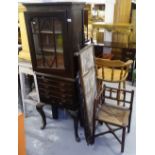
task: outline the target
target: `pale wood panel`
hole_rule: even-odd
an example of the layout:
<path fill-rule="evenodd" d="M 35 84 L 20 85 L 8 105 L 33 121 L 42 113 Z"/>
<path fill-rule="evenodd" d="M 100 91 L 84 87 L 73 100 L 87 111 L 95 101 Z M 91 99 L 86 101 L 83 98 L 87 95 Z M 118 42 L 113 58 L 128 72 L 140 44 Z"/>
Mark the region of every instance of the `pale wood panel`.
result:
<path fill-rule="evenodd" d="M 133 30 L 131 34 L 130 41 L 131 42 L 136 43 L 136 10 L 134 10 L 136 9 L 132 10 L 132 14 L 131 23 L 133 26 Z"/>
<path fill-rule="evenodd" d="M 129 23 L 130 18 L 131 6 L 131 0 L 116 0 L 114 14 L 114 23 Z M 113 41 L 115 42 L 128 43 L 129 36 L 128 32 L 127 34 L 123 34 L 118 32 L 114 32 L 113 35 Z"/>
<path fill-rule="evenodd" d="M 115 6 L 114 17 L 114 23 L 129 23 L 130 16 L 131 6 L 131 0 L 116 0 Z"/>
<path fill-rule="evenodd" d="M 22 50 L 19 54 L 19 58 L 28 60 L 29 61 L 31 60 L 30 55 L 30 50 L 28 42 L 28 38 L 27 33 L 25 20 L 24 13 L 26 10 L 26 8 L 21 4 L 19 4 L 18 9 L 18 13 L 19 23 L 21 34 L 21 38 Z"/>

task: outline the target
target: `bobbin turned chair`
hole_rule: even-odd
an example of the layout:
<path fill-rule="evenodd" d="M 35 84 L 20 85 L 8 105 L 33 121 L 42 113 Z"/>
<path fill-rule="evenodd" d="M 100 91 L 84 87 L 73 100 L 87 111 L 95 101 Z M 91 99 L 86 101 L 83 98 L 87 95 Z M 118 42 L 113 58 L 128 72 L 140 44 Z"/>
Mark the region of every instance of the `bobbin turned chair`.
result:
<path fill-rule="evenodd" d="M 131 120 L 133 105 L 134 92 L 132 89 L 132 91 L 121 89 L 114 88 L 108 87 L 104 85 L 103 88 L 101 85 L 100 87 L 98 95 L 95 100 L 94 112 L 95 118 L 95 122 L 105 123 L 105 124 L 109 130 L 105 132 L 94 134 L 94 138 L 99 136 L 102 135 L 109 133 L 113 134 L 114 136 L 118 141 L 121 145 L 121 152 L 124 152 L 125 140 L 126 130 L 128 127 L 128 134 L 130 131 Z M 125 94 L 124 95 L 123 99 L 119 99 L 119 102 L 123 102 L 123 106 L 116 104 L 118 99 L 119 91 L 121 91 Z M 115 133 L 115 131 L 122 129 L 122 138 L 121 141 Z M 119 127 L 114 129 L 110 125 L 114 126 Z"/>

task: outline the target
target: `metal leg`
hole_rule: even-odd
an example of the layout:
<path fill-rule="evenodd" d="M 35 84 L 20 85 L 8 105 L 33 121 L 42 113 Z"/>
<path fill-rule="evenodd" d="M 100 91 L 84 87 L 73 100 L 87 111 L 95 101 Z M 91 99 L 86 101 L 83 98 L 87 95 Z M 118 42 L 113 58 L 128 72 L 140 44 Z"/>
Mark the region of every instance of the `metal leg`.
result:
<path fill-rule="evenodd" d="M 123 127 L 122 132 L 122 139 L 121 150 L 122 154 L 124 152 L 125 142 L 125 137 L 126 131 L 126 127 Z"/>
<path fill-rule="evenodd" d="M 37 111 L 38 111 L 41 116 L 42 120 L 42 124 L 41 129 L 44 129 L 46 126 L 46 117 L 44 112 L 43 109 L 44 104 L 42 103 L 38 103 L 36 106 Z"/>

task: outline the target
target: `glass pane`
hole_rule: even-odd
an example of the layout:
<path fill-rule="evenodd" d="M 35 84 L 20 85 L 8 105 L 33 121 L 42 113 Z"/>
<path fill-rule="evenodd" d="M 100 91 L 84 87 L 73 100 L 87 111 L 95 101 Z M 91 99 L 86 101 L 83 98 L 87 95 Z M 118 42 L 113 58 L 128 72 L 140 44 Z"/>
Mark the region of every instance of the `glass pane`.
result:
<path fill-rule="evenodd" d="M 37 67 L 42 68 L 50 69 L 55 68 L 60 69 L 64 69 L 64 65 L 63 48 L 62 26 L 61 21 L 58 20 L 58 19 L 50 17 L 34 17 L 31 23 L 32 27 L 33 37 L 35 49 L 37 63 Z"/>
<path fill-rule="evenodd" d="M 64 63 L 63 48 L 63 40 L 62 31 L 62 27 L 61 22 L 57 19 L 56 18 L 54 19 L 55 29 L 56 43 L 57 58 L 57 67 L 60 68 L 64 68 Z"/>

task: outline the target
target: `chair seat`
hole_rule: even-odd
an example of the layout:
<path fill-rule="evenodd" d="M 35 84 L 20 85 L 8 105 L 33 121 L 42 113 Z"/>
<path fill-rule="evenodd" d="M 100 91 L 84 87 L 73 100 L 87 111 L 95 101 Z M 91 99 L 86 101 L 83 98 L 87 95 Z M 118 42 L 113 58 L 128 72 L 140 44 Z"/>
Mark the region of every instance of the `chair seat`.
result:
<path fill-rule="evenodd" d="M 122 80 L 121 78 L 120 80 L 121 70 L 119 69 L 115 69 L 114 71 L 113 80 L 111 79 L 112 75 L 112 69 L 110 68 L 104 68 L 104 78 L 103 80 L 102 72 L 102 68 L 99 68 L 98 71 L 97 78 L 102 80 L 109 81 L 113 82 L 111 81 L 116 82 Z M 123 76 L 125 73 L 125 71 L 122 71 Z"/>
<path fill-rule="evenodd" d="M 124 127 L 128 125 L 129 111 L 129 109 L 119 108 L 111 105 L 103 104 L 99 110 L 97 114 L 96 119 L 104 122 L 109 123 L 116 125 L 122 126 Z"/>

